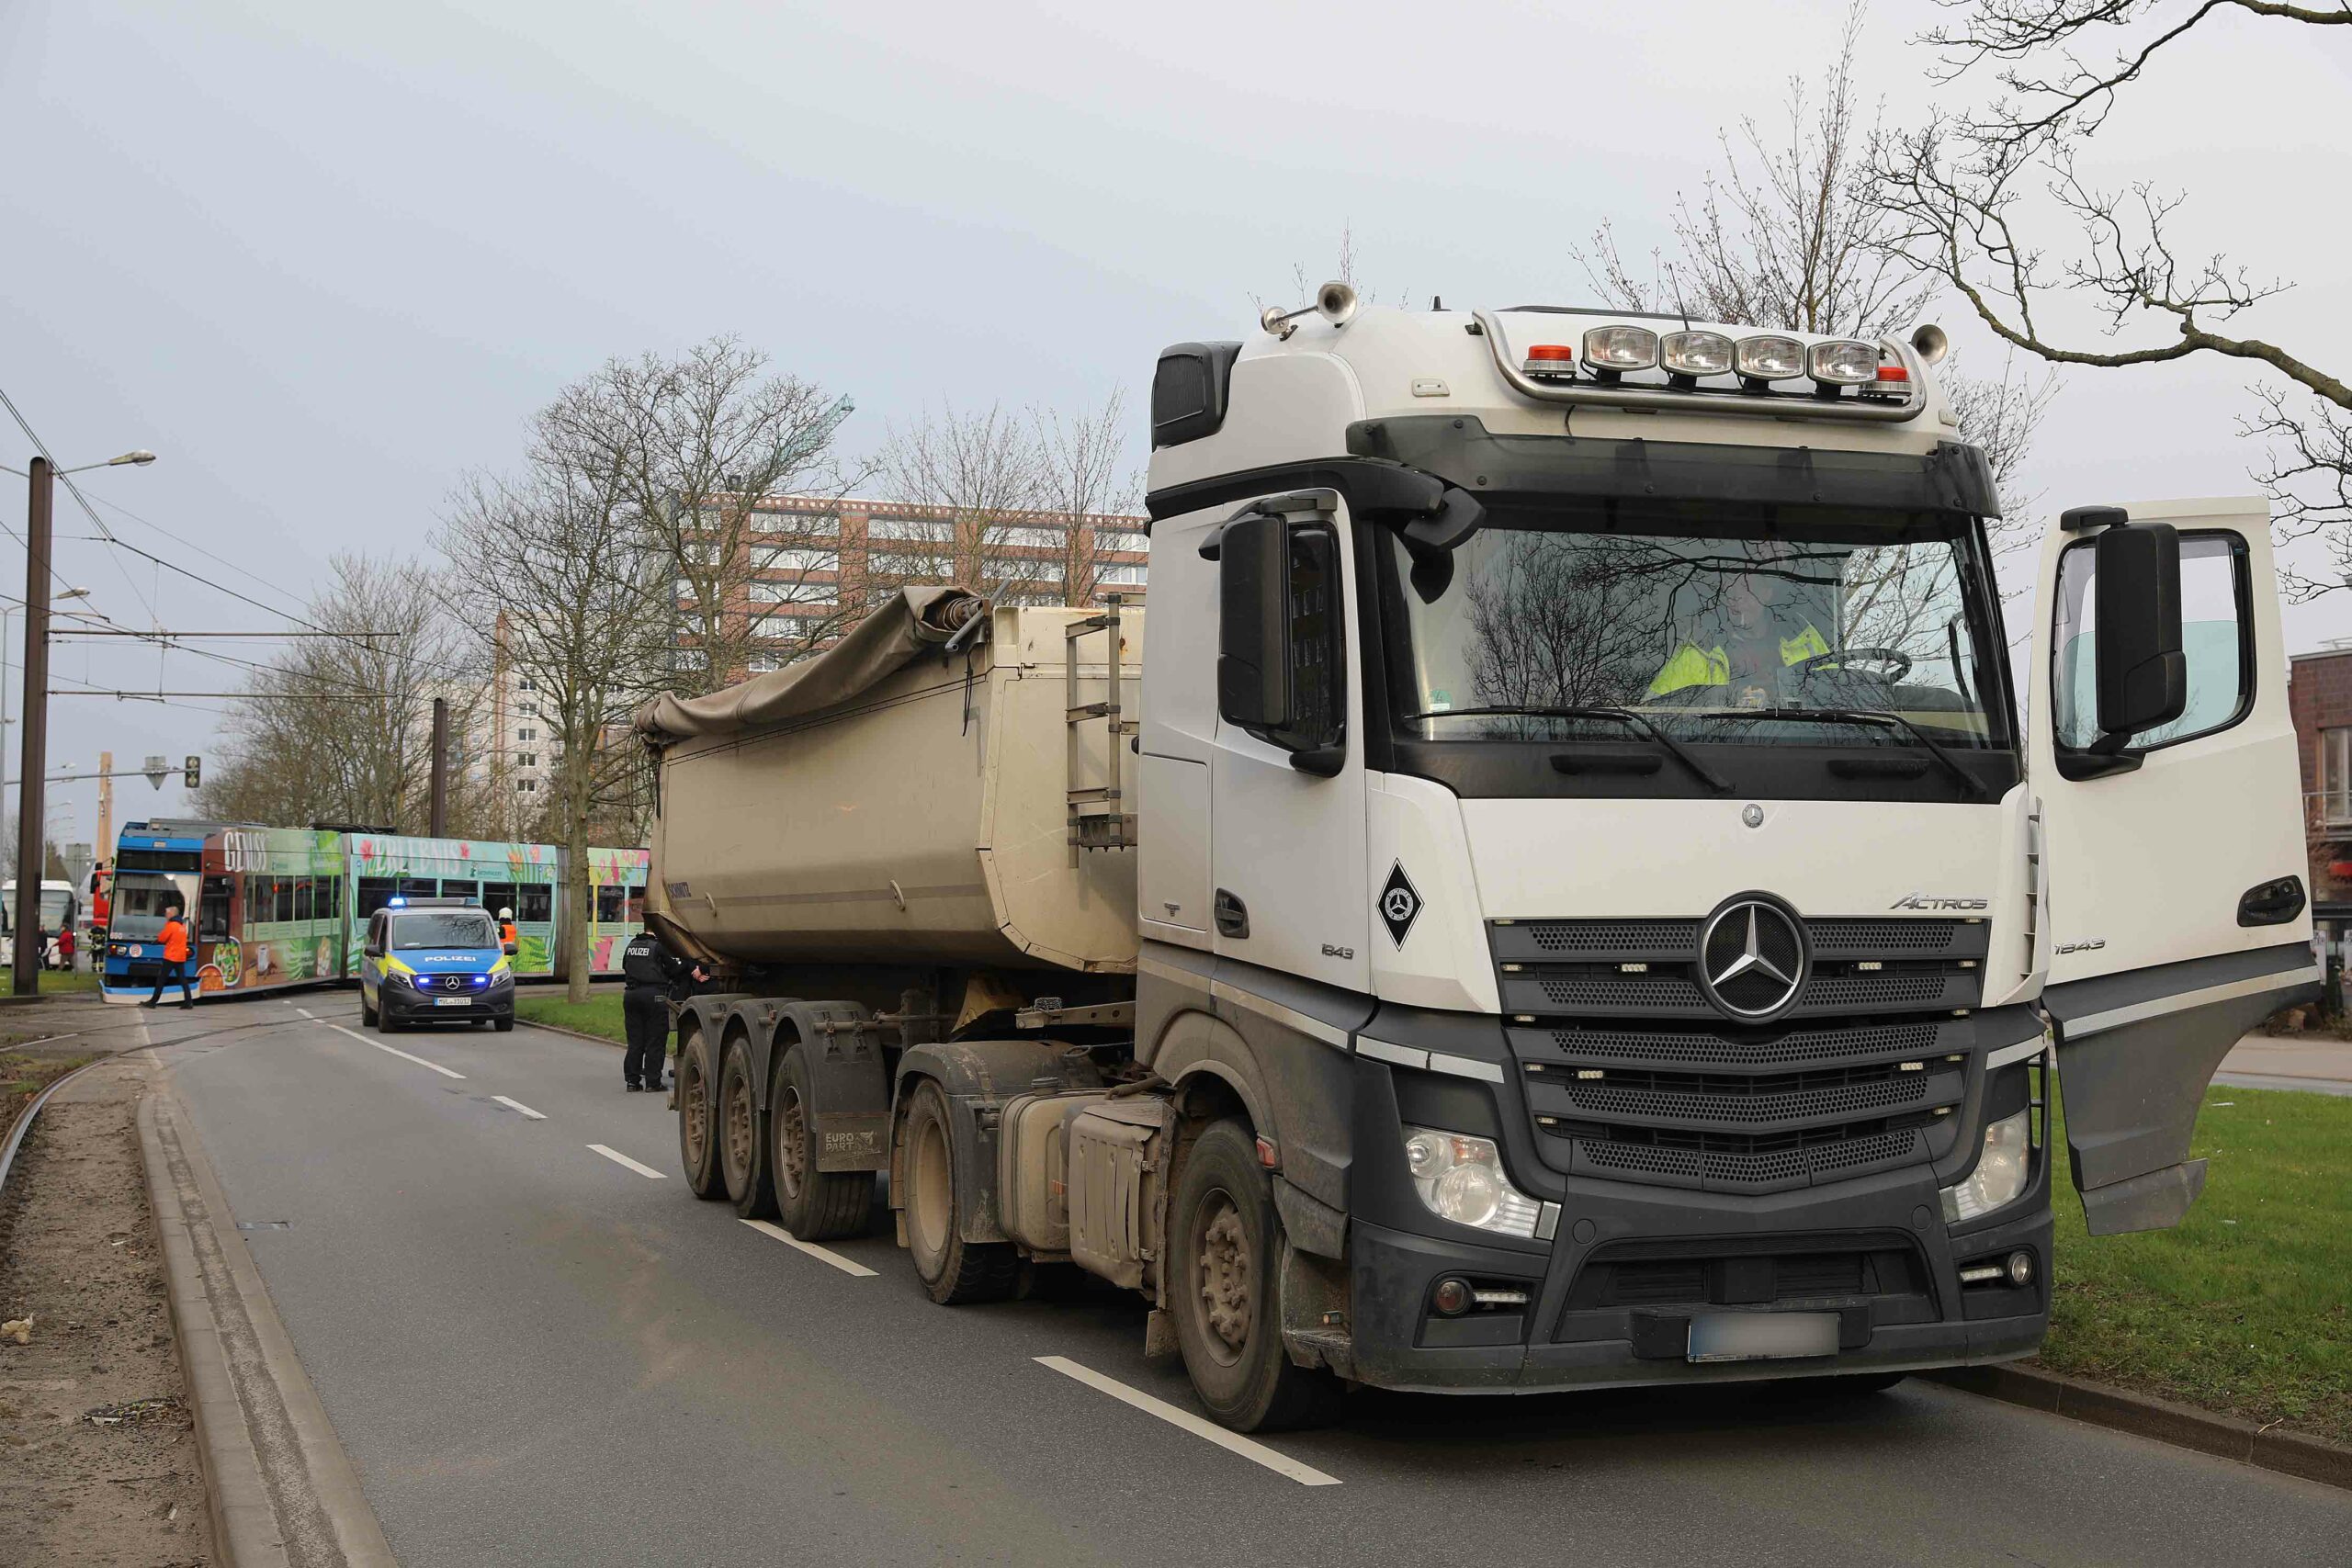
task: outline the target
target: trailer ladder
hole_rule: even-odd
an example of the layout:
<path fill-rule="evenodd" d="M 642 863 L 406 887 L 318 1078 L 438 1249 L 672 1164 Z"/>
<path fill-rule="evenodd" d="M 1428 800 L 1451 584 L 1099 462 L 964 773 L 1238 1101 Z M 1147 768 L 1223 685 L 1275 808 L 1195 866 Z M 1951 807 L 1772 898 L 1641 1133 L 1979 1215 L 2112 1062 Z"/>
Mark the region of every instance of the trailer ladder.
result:
<path fill-rule="evenodd" d="M 1122 705 L 1121 630 L 1123 607 L 1139 595 L 1114 592 L 1106 594 L 1104 613 L 1073 620 L 1066 626 L 1066 720 L 1069 728 L 1068 824 L 1072 866 L 1079 864 L 1081 851 L 1128 849 L 1136 845 L 1136 815 L 1125 809 L 1121 757 L 1125 739 L 1137 732 L 1137 724 L 1124 716 Z M 1080 639 L 1099 631 L 1106 634 L 1106 701 L 1080 703 Z M 1099 786 L 1078 785 L 1085 743 L 1080 727 L 1098 717 L 1107 722 L 1104 783 Z"/>

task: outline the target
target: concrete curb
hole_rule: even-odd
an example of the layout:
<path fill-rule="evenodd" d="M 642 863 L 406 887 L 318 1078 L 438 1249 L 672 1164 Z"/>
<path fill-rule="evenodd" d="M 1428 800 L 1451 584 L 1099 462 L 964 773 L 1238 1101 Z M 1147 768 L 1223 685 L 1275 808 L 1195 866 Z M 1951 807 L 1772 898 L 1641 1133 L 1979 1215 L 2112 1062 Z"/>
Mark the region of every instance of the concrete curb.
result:
<path fill-rule="evenodd" d="M 169 1312 L 194 1425 L 216 1552 L 230 1568 L 252 1568 L 288 1562 L 262 1478 L 258 1456 L 245 1427 L 177 1192 L 165 1186 L 169 1166 L 156 1132 L 156 1097 L 152 1084 L 135 1111 L 150 1206 L 165 1269 Z"/>
<path fill-rule="evenodd" d="M 395 1561 L 347 1457 L 277 1315 L 242 1236 L 228 1224 L 231 1208 L 163 1073 L 157 1071 L 139 1106 L 138 1119 L 153 1212 L 164 1239 L 167 1290 L 207 1480 L 217 1551 L 233 1568 L 341 1563 L 392 1568 Z"/>
<path fill-rule="evenodd" d="M 2352 1449 L 2312 1437 L 2257 1427 L 2252 1423 L 2030 1366 L 2011 1364 L 1924 1373 L 1929 1379 L 1964 1391 L 2334 1486 L 2352 1489 Z"/>
<path fill-rule="evenodd" d="M 616 1049 L 626 1049 L 626 1043 L 603 1035 L 543 1022 L 519 1016 L 515 1019 L 518 1025 L 588 1041 Z"/>

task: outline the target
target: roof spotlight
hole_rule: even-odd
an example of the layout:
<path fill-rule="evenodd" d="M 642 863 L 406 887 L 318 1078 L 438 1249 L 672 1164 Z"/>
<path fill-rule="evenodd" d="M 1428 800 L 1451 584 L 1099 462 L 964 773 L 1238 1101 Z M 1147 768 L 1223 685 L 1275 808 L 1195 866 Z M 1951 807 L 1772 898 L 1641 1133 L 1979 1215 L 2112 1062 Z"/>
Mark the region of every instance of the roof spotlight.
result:
<path fill-rule="evenodd" d="M 1813 344 L 1806 353 L 1807 371 L 1813 380 L 1826 387 L 1858 386 L 1876 382 L 1880 355 L 1876 345 L 1857 340 L 1830 340 Z"/>
<path fill-rule="evenodd" d="M 1583 335 L 1583 354 L 1588 367 L 1597 371 L 1621 372 L 1648 369 L 1658 363 L 1658 337 L 1647 328 L 1626 325 L 1593 327 Z"/>
<path fill-rule="evenodd" d="M 1796 338 L 1774 334 L 1765 334 L 1740 339 L 1736 346 L 1735 364 L 1738 376 L 1755 382 L 1769 382 L 1793 378 L 1804 374 L 1805 348 Z"/>
<path fill-rule="evenodd" d="M 1713 332 L 1686 330 L 1667 334 L 1660 342 L 1660 361 L 1670 376 L 1690 378 L 1725 373 L 1733 368 L 1735 346 L 1730 337 Z"/>

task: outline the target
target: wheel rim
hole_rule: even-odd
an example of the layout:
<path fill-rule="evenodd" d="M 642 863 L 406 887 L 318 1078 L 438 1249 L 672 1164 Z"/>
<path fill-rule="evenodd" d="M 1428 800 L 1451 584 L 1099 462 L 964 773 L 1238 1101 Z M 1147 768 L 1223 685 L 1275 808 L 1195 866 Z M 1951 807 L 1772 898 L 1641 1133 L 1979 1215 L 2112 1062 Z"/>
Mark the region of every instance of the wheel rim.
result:
<path fill-rule="evenodd" d="M 807 1133 L 805 1113 L 797 1089 L 786 1085 L 782 1091 L 777 1101 L 775 1134 L 778 1183 L 788 1197 L 797 1198 L 802 1189 L 804 1163 L 807 1157 Z"/>
<path fill-rule="evenodd" d="M 753 1140 L 752 1121 L 746 1083 L 738 1073 L 729 1077 L 722 1085 L 723 1145 L 730 1174 L 740 1176 L 749 1171 Z"/>
<path fill-rule="evenodd" d="M 944 1126 L 936 1119 L 926 1117 L 919 1124 L 915 1138 L 912 1187 L 910 1204 L 910 1235 L 922 1258 L 938 1258 L 945 1251 L 952 1204 L 952 1183 Z"/>
<path fill-rule="evenodd" d="M 1246 1227 L 1233 1198 L 1220 1188 L 1205 1195 L 1196 1213 L 1194 1251 L 1206 1351 L 1222 1365 L 1233 1365 L 1247 1346 L 1252 1317 L 1252 1283 Z"/>
<path fill-rule="evenodd" d="M 686 1152 L 689 1164 L 699 1167 L 707 1156 L 708 1135 L 708 1086 L 697 1055 L 688 1054 L 684 1060 L 680 1089 L 680 1097 Z"/>

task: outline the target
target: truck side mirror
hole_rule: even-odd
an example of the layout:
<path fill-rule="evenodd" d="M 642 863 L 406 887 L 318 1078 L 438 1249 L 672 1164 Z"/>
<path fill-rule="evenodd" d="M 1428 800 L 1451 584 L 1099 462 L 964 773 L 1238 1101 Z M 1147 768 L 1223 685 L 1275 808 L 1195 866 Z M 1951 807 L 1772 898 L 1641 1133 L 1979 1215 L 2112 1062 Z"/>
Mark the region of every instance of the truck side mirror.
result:
<path fill-rule="evenodd" d="M 1248 513 L 1227 524 L 1219 539 L 1220 611 L 1218 691 L 1220 717 L 1289 752 L 1294 768 L 1317 776 L 1333 776 L 1345 765 L 1345 662 L 1339 534 L 1326 523 L 1294 526 L 1278 515 Z"/>
<path fill-rule="evenodd" d="M 1288 526 L 1282 517 L 1250 513 L 1226 524 L 1219 539 L 1220 617 L 1217 686 L 1220 716 L 1254 734 L 1279 731 L 1287 727 L 1292 714 L 1288 642 L 1290 600 Z"/>
<path fill-rule="evenodd" d="M 2171 722 L 2180 716 L 2187 706 L 2187 664 L 2183 648 L 2178 535 L 2166 524 L 2132 524 L 2108 528 L 2096 536 L 2096 717 L 2101 735 L 2117 739 Z"/>

